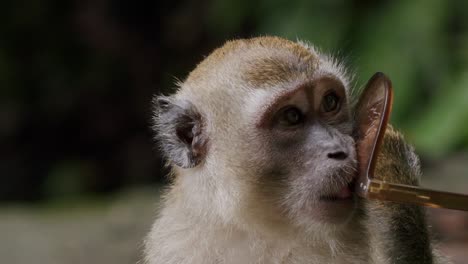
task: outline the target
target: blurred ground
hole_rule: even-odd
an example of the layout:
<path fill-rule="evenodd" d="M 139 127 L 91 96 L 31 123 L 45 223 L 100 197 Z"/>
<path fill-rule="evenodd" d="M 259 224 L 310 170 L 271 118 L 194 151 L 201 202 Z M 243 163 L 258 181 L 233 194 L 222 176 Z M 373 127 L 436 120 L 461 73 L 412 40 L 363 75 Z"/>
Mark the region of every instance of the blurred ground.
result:
<path fill-rule="evenodd" d="M 1 208 L 0 213 L 0 263 L 22 264 L 33 263 L 62 264 L 95 263 L 104 263 L 121 264 L 136 263 L 141 257 L 142 243 L 145 235 L 149 230 L 151 223 L 155 216 L 156 203 L 158 196 L 158 188 L 127 191 L 112 198 L 107 201 L 99 201 L 97 205 L 95 201 L 77 201 L 39 208 L 21 207 Z"/>
<path fill-rule="evenodd" d="M 160 187 L 154 187 L 130 190 L 108 198 L 82 201 L 66 201 L 33 207 L 29 206 L 13 206 L 0 208 L 0 263 L 46 263 L 50 264 L 107 263 L 120 264 L 135 263 L 141 258 L 142 242 L 155 216 Z M 440 248 L 447 255 L 457 264 L 468 263 L 468 212 L 439 209 L 429 210 L 430 221 Z M 459 177 L 468 175 L 465 163 L 468 158 L 467 154 L 459 154 L 441 163 L 428 166 L 422 183 L 427 186 L 441 186 L 441 179 L 447 186 L 451 181 L 453 186 L 448 188 L 462 187 L 460 182 L 468 183 L 468 179 L 464 180 Z M 459 184 L 453 183 L 457 179 Z"/>

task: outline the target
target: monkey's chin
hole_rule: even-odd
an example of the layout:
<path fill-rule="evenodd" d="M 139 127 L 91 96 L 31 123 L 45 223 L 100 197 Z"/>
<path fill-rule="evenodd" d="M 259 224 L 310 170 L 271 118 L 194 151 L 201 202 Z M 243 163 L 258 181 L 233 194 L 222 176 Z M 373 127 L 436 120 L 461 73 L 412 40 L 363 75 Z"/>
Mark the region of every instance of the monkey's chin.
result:
<path fill-rule="evenodd" d="M 356 196 L 352 193 L 350 184 L 343 187 L 340 191 L 334 194 L 320 197 L 317 204 L 317 208 L 320 213 L 317 220 L 335 224 L 343 224 L 348 222 L 352 218 L 353 214 L 356 209 Z"/>

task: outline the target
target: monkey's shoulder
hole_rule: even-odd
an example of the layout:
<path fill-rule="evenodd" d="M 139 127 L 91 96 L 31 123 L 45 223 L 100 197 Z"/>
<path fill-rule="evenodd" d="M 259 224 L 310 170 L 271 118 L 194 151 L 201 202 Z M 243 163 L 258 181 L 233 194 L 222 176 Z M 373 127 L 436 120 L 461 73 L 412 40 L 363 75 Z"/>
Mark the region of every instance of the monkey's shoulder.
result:
<path fill-rule="evenodd" d="M 420 162 L 418 157 L 415 152 L 414 148 L 409 144 L 407 142 L 402 134 L 391 126 L 389 126 L 386 131 L 382 145 L 378 157 L 375 174 L 375 178 L 395 183 L 415 185 L 419 185 L 419 179 L 421 174 L 420 169 Z"/>

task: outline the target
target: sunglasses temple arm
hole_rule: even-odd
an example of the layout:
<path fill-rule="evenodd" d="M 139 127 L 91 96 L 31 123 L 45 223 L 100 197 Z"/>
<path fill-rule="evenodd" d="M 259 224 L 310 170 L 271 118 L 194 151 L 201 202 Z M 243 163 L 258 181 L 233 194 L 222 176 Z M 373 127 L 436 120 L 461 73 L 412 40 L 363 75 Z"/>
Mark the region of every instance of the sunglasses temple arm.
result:
<path fill-rule="evenodd" d="M 367 198 L 374 199 L 392 201 L 402 203 L 407 203 L 435 208 L 445 208 L 466 211 L 468 211 L 468 195 L 446 192 L 431 190 L 409 185 L 390 183 L 378 180 L 372 179 L 368 187 Z"/>

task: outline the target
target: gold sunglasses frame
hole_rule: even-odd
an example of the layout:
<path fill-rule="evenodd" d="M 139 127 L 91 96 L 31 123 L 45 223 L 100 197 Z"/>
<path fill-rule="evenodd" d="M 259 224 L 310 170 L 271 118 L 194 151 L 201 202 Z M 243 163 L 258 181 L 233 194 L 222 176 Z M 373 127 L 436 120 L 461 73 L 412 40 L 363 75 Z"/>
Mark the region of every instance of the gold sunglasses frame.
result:
<path fill-rule="evenodd" d="M 391 111 L 393 99 L 393 90 L 391 80 L 384 74 L 379 72 L 374 74 L 367 84 L 362 94 L 357 106 L 357 133 L 358 137 L 357 142 L 361 142 L 365 149 L 358 149 L 359 169 L 359 174 L 357 182 L 355 186 L 355 192 L 360 196 L 364 198 L 390 201 L 408 204 L 420 205 L 435 208 L 444 208 L 468 211 L 468 195 L 434 190 L 410 185 L 400 184 L 374 179 L 374 173 L 377 160 L 377 155 L 381 146 L 389 119 Z"/>

